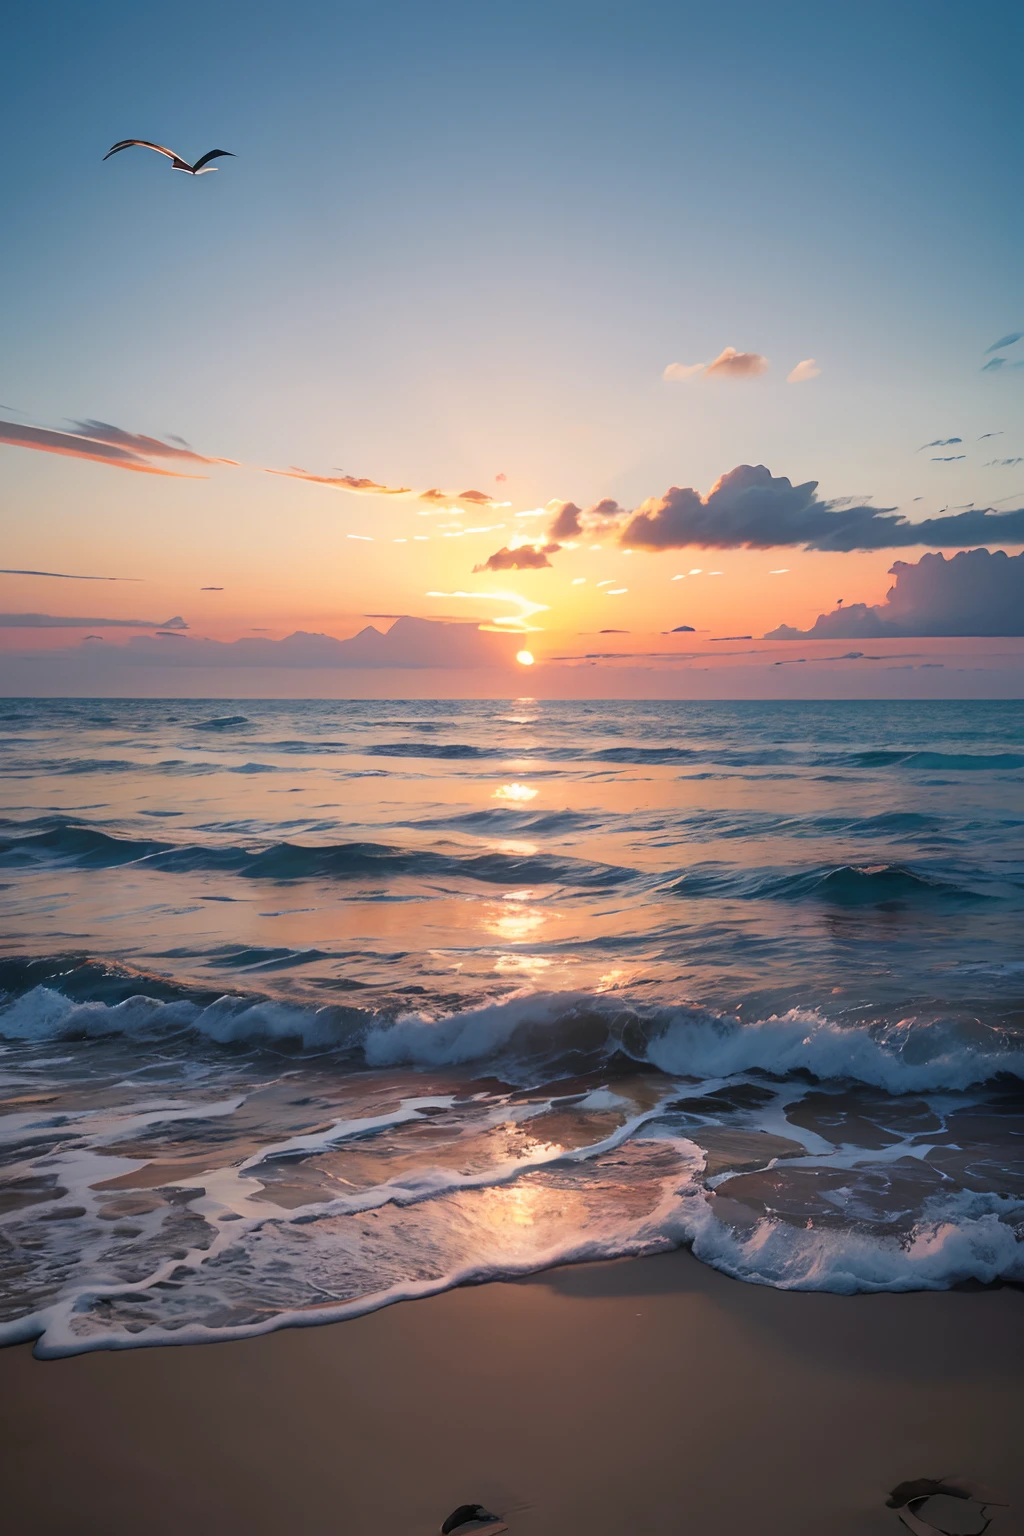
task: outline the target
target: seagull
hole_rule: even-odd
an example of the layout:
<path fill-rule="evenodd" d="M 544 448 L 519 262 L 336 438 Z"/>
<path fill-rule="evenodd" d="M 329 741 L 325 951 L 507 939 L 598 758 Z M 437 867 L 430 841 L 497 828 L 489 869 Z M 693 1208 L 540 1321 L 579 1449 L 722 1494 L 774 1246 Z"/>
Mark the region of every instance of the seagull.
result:
<path fill-rule="evenodd" d="M 151 142 L 137 139 L 128 139 L 115 144 L 103 159 L 108 159 L 113 155 L 129 147 L 136 145 L 148 148 L 172 160 L 172 168 L 194 175 L 201 175 L 219 168 L 207 164 L 213 159 L 226 156 L 234 157 L 232 152 L 216 149 L 210 151 L 199 159 L 194 165 L 183 160 L 172 150 Z"/>

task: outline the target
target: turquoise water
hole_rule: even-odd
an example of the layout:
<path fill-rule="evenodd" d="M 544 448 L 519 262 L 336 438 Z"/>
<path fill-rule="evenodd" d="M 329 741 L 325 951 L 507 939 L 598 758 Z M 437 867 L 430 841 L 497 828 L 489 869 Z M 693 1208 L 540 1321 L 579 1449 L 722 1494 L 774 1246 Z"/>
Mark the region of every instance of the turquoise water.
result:
<path fill-rule="evenodd" d="M 0 1239 L 0 1338 L 38 1337 L 42 1353 L 229 1335 L 347 1314 L 461 1281 L 682 1243 L 739 1279 L 852 1292 L 1022 1278 L 1024 998 L 1024 705 L 998 702 L 693 703 L 8 701 L 1 708 Z"/>

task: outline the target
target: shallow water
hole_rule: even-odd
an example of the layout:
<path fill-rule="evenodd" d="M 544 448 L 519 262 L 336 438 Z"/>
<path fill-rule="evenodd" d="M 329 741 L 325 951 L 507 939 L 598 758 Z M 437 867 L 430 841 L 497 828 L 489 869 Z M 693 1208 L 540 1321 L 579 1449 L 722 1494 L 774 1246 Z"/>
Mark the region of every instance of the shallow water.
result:
<path fill-rule="evenodd" d="M 12 701 L 1 703 L 0 904 L 0 1341 L 37 1336 L 42 1354 L 230 1335 L 346 1314 L 467 1280 L 689 1242 L 698 1256 L 737 1277 L 778 1286 L 857 1292 L 1024 1279 L 1024 706 L 1018 703 L 693 703 Z"/>

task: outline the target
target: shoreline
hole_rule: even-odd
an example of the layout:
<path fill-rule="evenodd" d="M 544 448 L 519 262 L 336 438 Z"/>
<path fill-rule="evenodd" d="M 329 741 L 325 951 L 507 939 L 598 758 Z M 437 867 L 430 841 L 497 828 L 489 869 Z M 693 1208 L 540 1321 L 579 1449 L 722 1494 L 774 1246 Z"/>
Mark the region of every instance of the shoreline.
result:
<path fill-rule="evenodd" d="M 524 1279 L 467 1286 L 321 1327 L 289 1328 L 242 1341 L 96 1352 L 55 1360 L 35 1360 L 29 1343 L 0 1350 L 0 1442 L 8 1529 L 34 1533 L 227 1532 L 427 1536 L 458 1503 L 481 1500 L 507 1516 L 511 1534 L 700 1531 L 856 1536 L 904 1530 L 884 1501 L 889 1488 L 908 1478 L 960 1474 L 1002 1489 L 1012 1506 L 994 1514 L 992 1536 L 1018 1529 L 1024 1494 L 1018 1430 L 1020 1374 L 1024 1359 L 1024 1298 L 1016 1288 L 846 1296 L 778 1290 L 731 1280 L 681 1251 L 551 1270 Z"/>

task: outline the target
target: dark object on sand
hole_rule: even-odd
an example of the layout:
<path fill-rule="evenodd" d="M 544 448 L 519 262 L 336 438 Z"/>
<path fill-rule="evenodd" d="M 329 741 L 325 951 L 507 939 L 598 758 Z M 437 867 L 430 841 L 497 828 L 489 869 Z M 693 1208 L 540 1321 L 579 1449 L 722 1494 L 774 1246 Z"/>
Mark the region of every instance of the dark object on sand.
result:
<path fill-rule="evenodd" d="M 138 146 L 150 149 L 172 160 L 172 168 L 194 175 L 206 174 L 218 168 L 208 165 L 209 160 L 220 157 L 233 157 L 233 152 L 214 149 L 203 156 L 193 165 L 179 157 L 174 151 L 149 141 L 129 139 L 115 144 L 103 159 L 105 160 L 129 147 Z"/>
<path fill-rule="evenodd" d="M 939 1478 L 920 1478 L 903 1482 L 891 1491 L 886 1505 L 899 1511 L 901 1521 L 917 1536 L 927 1536 L 936 1531 L 951 1536 L 967 1528 L 958 1518 L 948 1525 L 949 1515 L 942 1512 L 946 1499 L 974 1503 L 981 1524 L 976 1527 L 977 1536 L 982 1536 L 991 1522 L 987 1506 L 1006 1506 L 1005 1498 L 984 1486 L 956 1476 Z"/>
<path fill-rule="evenodd" d="M 441 1536 L 458 1536 L 458 1533 L 469 1533 L 485 1527 L 494 1527 L 497 1531 L 507 1529 L 500 1521 L 500 1517 L 489 1512 L 481 1504 L 465 1504 L 456 1508 L 447 1518 L 440 1527 Z"/>

